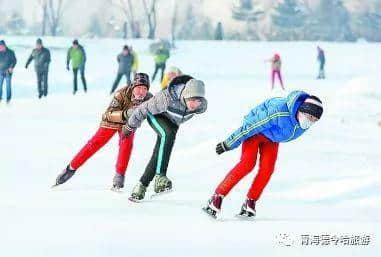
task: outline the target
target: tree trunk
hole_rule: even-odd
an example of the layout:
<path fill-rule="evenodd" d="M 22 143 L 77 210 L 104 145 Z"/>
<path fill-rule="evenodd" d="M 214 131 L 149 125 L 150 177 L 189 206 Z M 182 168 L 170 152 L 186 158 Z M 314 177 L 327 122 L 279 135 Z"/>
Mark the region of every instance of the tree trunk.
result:
<path fill-rule="evenodd" d="M 43 3 L 42 9 L 43 8 L 42 26 L 42 32 L 41 30 L 42 36 L 44 36 L 46 35 L 46 28 L 48 16 L 47 9 L 47 4 L 45 0 Z"/>

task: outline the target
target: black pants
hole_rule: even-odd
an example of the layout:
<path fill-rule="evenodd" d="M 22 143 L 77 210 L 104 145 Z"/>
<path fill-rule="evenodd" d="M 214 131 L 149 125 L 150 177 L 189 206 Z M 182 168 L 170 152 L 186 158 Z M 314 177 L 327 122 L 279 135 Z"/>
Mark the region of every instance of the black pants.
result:
<path fill-rule="evenodd" d="M 149 115 L 148 117 L 148 121 L 151 127 L 153 128 L 157 135 L 157 139 L 152 156 L 146 168 L 144 173 L 141 178 L 140 181 L 144 186 L 148 187 L 149 183 L 151 182 L 156 174 L 166 175 L 168 165 L 178 129 L 178 126 L 172 122 L 165 116 L 160 114 L 155 116 Z"/>
<path fill-rule="evenodd" d="M 40 98 L 43 96 L 45 96 L 46 97 L 48 93 L 48 71 L 38 71 L 36 72 L 37 76 L 38 94 L 38 98 Z"/>
<path fill-rule="evenodd" d="M 118 73 L 116 78 L 114 82 L 110 93 L 112 94 L 116 89 L 118 86 L 120 81 L 124 74 L 126 76 L 127 84 L 129 85 L 131 84 L 131 80 L 130 75 L 131 72 L 127 72 L 125 73 Z"/>
<path fill-rule="evenodd" d="M 80 70 L 80 73 L 82 82 L 84 89 L 85 92 L 87 92 L 87 88 L 85 76 L 84 72 L 84 68 L 80 67 L 78 68 L 73 68 L 73 73 L 74 77 L 73 86 L 74 86 L 73 90 L 73 94 L 75 94 L 76 93 L 78 89 L 77 82 L 77 78 L 78 70 Z"/>
<path fill-rule="evenodd" d="M 166 66 L 166 64 L 164 63 L 162 64 L 155 64 L 155 70 L 152 76 L 152 82 L 154 81 L 157 73 L 160 68 L 161 71 L 161 78 L 160 83 L 163 79 L 164 73 Z"/>

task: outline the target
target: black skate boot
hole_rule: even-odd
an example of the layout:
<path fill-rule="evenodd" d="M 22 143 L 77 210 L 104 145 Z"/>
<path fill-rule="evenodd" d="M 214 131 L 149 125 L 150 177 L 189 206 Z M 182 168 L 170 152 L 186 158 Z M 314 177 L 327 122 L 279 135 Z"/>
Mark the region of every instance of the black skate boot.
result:
<path fill-rule="evenodd" d="M 219 194 L 213 194 L 213 195 L 208 201 L 206 206 L 202 208 L 203 210 L 204 211 L 213 218 L 217 219 L 217 213 L 219 213 L 221 209 L 222 201 L 224 196 Z"/>
<path fill-rule="evenodd" d="M 240 213 L 237 216 L 241 218 L 252 219 L 254 218 L 256 214 L 255 205 L 255 201 L 256 200 L 247 198 L 243 205 L 242 205 Z"/>
<path fill-rule="evenodd" d="M 68 180 L 75 174 L 75 170 L 70 169 L 70 165 L 68 165 L 58 176 L 56 179 L 56 184 L 51 187 L 54 187 L 64 183 Z"/>
<path fill-rule="evenodd" d="M 111 189 L 113 191 L 120 191 L 120 189 L 124 187 L 124 182 L 125 176 L 118 173 L 116 173 L 113 179 L 113 185 Z"/>

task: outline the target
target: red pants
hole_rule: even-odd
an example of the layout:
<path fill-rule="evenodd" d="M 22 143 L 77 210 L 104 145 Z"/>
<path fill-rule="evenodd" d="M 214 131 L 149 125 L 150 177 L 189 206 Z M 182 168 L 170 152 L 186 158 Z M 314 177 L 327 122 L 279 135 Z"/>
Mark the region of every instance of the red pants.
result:
<path fill-rule="evenodd" d="M 116 132 L 120 133 L 119 134 L 119 150 L 117 162 L 116 166 L 116 170 L 119 174 L 124 175 L 126 171 L 130 157 L 133 145 L 134 133 L 130 134 L 130 136 L 123 138 L 121 130 L 105 128 L 100 127 L 96 133 L 81 150 L 77 154 L 71 162 L 70 166 L 76 170 L 80 167 L 94 154 L 109 141 Z"/>
<path fill-rule="evenodd" d="M 260 134 L 252 137 L 245 141 L 242 145 L 242 153 L 240 161 L 227 175 L 217 188 L 215 192 L 222 195 L 226 196 L 230 191 L 240 180 L 254 169 L 256 163 L 258 152 L 259 150 L 260 157 L 259 170 L 253 182 L 247 195 L 248 198 L 258 200 L 263 190 L 269 181 L 274 169 L 277 157 L 278 147 L 279 143 L 275 143 L 271 141 L 264 136 Z"/>
<path fill-rule="evenodd" d="M 282 76 L 280 70 L 272 70 L 272 77 L 271 75 L 272 81 L 272 89 L 274 88 L 275 76 L 276 75 L 277 75 L 280 82 L 281 86 L 283 90 L 285 89 L 283 85 Z"/>

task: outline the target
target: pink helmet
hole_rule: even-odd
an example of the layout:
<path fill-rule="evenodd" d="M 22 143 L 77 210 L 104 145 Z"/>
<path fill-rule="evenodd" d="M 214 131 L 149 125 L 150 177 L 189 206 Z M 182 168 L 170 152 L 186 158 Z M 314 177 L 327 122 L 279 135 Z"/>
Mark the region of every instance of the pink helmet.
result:
<path fill-rule="evenodd" d="M 280 58 L 280 55 L 277 53 L 274 54 L 274 59 L 277 60 L 281 59 Z"/>

